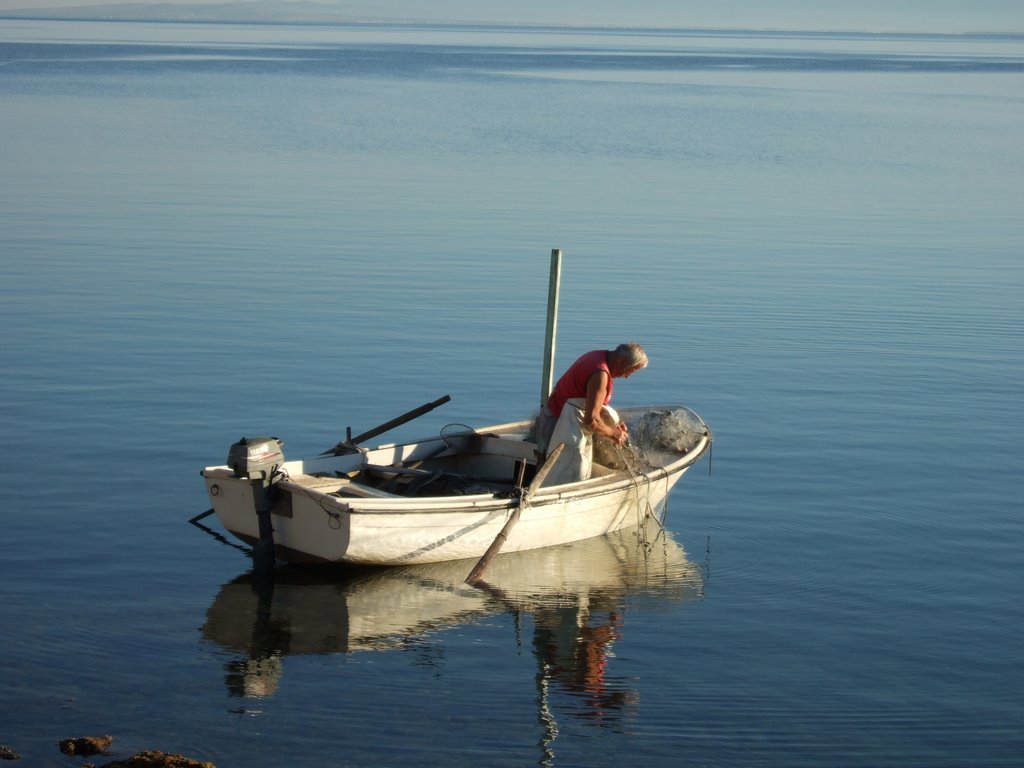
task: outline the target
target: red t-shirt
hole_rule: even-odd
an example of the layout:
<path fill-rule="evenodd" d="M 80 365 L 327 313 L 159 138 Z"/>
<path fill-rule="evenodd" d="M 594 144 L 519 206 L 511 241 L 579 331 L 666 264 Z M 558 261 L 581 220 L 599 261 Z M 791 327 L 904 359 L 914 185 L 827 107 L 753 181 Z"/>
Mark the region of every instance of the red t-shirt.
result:
<path fill-rule="evenodd" d="M 596 350 L 584 354 L 566 371 L 556 384 L 548 400 L 547 407 L 553 417 L 558 418 L 567 399 L 574 398 L 586 398 L 587 384 L 590 378 L 596 371 L 603 370 L 608 374 L 608 385 L 605 399 L 602 405 L 607 405 L 611 398 L 613 385 L 610 369 L 608 363 L 608 354 L 606 350 Z"/>

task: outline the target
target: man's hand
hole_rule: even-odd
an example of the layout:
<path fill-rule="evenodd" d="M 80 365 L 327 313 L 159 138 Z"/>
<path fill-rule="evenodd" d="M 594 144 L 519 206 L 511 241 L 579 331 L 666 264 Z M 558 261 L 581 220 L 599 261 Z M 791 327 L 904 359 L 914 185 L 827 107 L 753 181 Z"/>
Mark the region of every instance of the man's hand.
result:
<path fill-rule="evenodd" d="M 623 446 L 627 444 L 629 436 L 628 433 L 628 429 L 625 422 L 619 422 L 614 429 L 613 439 L 617 445 Z"/>

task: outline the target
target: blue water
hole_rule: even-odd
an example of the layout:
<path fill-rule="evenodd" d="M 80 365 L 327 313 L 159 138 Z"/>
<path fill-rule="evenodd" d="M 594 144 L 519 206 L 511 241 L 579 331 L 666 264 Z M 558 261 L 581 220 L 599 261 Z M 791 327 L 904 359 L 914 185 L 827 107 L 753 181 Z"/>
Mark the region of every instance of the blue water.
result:
<path fill-rule="evenodd" d="M 64 737 L 113 732 L 118 755 L 156 747 L 218 764 L 393 765 L 1012 766 L 1024 755 L 1022 440 L 1024 407 L 1024 39 L 1017 37 L 730 34 L 428 27 L 300 27 L 4 21 L 0 31 L 0 426 L 4 440 L 0 738 L 33 765 L 79 765 L 54 747 Z M 634 339 L 646 345 L 652 365 L 617 388 L 615 404 L 686 402 L 715 429 L 714 457 L 688 474 L 670 498 L 669 541 L 687 554 L 662 571 L 606 589 L 590 550 L 566 552 L 580 582 L 560 596 L 531 585 L 504 598 L 440 591 L 470 608 L 413 608 L 438 591 L 423 575 L 366 582 L 353 574 L 317 580 L 290 574 L 263 605 L 246 581 L 249 559 L 185 522 L 208 505 L 198 473 L 242 434 L 279 434 L 290 457 L 308 455 L 446 393 L 454 401 L 389 435 L 417 438 L 453 422 L 481 425 L 526 417 L 538 401 L 549 251 L 565 249 L 557 360 L 563 367 L 582 351 Z M 409 621 L 381 622 L 389 604 Z"/>

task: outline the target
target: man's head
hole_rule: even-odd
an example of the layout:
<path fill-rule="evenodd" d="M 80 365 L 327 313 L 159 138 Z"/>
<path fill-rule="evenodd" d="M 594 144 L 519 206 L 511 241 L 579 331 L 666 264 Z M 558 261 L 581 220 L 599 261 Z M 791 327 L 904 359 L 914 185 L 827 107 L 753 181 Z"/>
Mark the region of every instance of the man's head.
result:
<path fill-rule="evenodd" d="M 647 366 L 648 358 L 642 346 L 634 341 L 618 345 L 609 356 L 609 368 L 613 378 L 625 378 Z"/>

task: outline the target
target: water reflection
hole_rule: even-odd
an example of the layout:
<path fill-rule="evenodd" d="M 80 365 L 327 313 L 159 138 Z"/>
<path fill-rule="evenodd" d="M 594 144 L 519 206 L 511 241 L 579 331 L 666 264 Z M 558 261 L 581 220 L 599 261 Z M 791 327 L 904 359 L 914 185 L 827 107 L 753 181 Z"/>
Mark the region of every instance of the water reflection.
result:
<path fill-rule="evenodd" d="M 626 631 L 625 610 L 632 605 L 662 606 L 702 595 L 705 567 L 689 562 L 681 546 L 652 522 L 649 526 L 555 548 L 499 556 L 489 565 L 485 583 L 475 588 L 462 583 L 474 561 L 355 571 L 277 570 L 273 584 L 257 584 L 248 573 L 224 585 L 208 611 L 202 631 L 204 639 L 236 654 L 226 665 L 226 684 L 231 697 L 261 698 L 275 695 L 284 673 L 286 657 L 305 654 L 348 654 L 405 648 L 441 631 L 499 614 L 513 613 L 517 632 L 532 619 L 532 649 L 537 665 L 538 712 L 548 745 L 558 732 L 549 702 L 554 691 L 571 696 L 563 715 L 613 728 L 637 705 L 637 695 L 632 678 L 612 674 L 613 648 Z"/>

